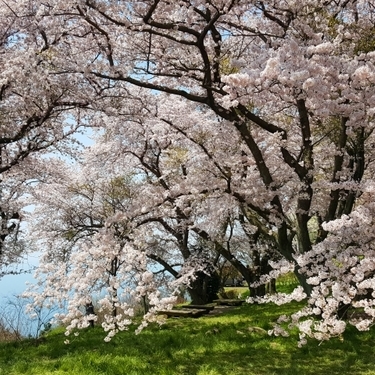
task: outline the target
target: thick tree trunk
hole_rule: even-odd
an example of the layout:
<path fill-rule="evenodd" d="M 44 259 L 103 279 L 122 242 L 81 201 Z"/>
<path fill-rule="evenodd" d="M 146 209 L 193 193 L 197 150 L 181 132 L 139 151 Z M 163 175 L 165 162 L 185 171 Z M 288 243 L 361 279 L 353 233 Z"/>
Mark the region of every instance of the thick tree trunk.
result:
<path fill-rule="evenodd" d="M 188 289 L 188 292 L 190 296 L 192 304 L 200 305 L 209 303 L 213 302 L 213 300 L 218 298 L 217 294 L 219 290 L 220 286 L 220 278 L 215 272 L 210 275 L 209 275 L 202 272 L 198 273 L 197 278 L 193 281 Z"/>
<path fill-rule="evenodd" d="M 191 304 L 198 305 L 203 305 L 211 302 L 213 301 L 209 301 L 207 297 L 203 291 L 198 289 L 198 288 L 193 287 L 188 289 L 188 292 L 191 299 Z"/>

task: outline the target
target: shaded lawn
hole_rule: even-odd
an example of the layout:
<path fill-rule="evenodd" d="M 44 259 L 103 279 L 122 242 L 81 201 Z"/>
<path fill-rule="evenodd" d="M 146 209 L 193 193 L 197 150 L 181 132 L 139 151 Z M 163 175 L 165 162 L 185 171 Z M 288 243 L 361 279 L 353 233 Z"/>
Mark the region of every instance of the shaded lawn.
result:
<path fill-rule="evenodd" d="M 336 339 L 321 343 L 312 341 L 302 349 L 297 347 L 297 335 L 287 338 L 270 337 L 263 330 L 271 329 L 270 320 L 275 320 L 278 316 L 296 310 L 297 303 L 282 307 L 266 305 L 235 308 L 221 315 L 196 319 L 185 318 L 171 319 L 161 328 L 155 326 L 147 329 L 137 336 L 130 332 L 119 333 L 109 344 L 103 341 L 104 335 L 100 328 L 83 331 L 78 337 L 70 336 L 71 344 L 64 344 L 65 337 L 62 330 L 56 330 L 38 343 L 31 341 L 0 345 L 0 375 L 34 374 L 39 375 L 53 374 L 86 375 L 114 375 L 118 374 L 135 375 L 165 375 L 169 374 L 190 375 L 232 375 L 243 374 L 269 375 L 304 374 L 308 375 L 327 374 L 356 374 L 375 374 L 374 355 L 375 341 L 373 335 L 374 331 L 361 333 L 351 329 L 344 335 L 343 340 Z"/>

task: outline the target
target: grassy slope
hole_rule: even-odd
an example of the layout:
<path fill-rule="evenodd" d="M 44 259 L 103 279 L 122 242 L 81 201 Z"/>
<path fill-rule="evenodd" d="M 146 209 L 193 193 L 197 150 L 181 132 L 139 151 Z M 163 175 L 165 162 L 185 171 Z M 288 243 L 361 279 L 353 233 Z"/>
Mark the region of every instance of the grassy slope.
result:
<path fill-rule="evenodd" d="M 132 375 L 187 374 L 211 375 L 264 374 L 270 375 L 297 374 L 307 375 L 330 374 L 375 374 L 374 358 L 375 342 L 374 332 L 358 333 L 352 330 L 345 334 L 344 340 L 335 339 L 324 343 L 311 342 L 302 349 L 297 348 L 296 337 L 284 338 L 274 338 L 260 332 L 251 332 L 251 327 L 270 328 L 269 319 L 274 320 L 279 314 L 291 312 L 297 305 L 281 306 L 245 306 L 231 310 L 221 315 L 196 319 L 170 319 L 162 328 L 150 327 L 137 336 L 130 332 L 121 333 L 108 344 L 103 341 L 104 335 L 100 328 L 90 329 L 71 339 L 71 344 L 66 346 L 63 342 L 65 338 L 61 330 L 56 330 L 37 345 L 31 341 L 9 344 L 0 344 L 0 375 L 32 374 L 39 375 L 53 374 L 86 375 L 114 375 L 121 374 Z"/>

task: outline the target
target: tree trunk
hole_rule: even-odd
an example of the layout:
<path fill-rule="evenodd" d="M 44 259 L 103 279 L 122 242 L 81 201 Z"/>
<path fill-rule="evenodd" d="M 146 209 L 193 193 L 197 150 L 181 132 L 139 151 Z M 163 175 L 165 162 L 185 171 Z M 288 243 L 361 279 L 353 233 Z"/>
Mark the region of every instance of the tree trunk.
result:
<path fill-rule="evenodd" d="M 312 290 L 312 285 L 311 285 L 307 283 L 307 278 L 306 276 L 299 273 L 299 268 L 300 267 L 296 266 L 294 272 L 294 273 L 303 289 L 307 296 L 308 298 L 311 294 Z"/>
<path fill-rule="evenodd" d="M 220 279 L 216 272 L 215 272 L 210 275 L 205 274 L 207 273 L 199 272 L 195 280 L 193 281 L 188 289 L 188 292 L 191 298 L 191 304 L 201 305 L 214 302 L 212 301 L 218 298 L 217 294 L 219 290 L 220 286 Z"/>

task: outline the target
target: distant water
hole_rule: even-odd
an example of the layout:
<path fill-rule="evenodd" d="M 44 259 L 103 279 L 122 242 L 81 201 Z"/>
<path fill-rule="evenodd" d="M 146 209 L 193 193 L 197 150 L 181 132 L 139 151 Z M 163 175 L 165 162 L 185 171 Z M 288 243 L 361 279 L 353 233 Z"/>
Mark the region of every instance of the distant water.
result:
<path fill-rule="evenodd" d="M 25 291 L 27 287 L 27 283 L 32 283 L 36 280 L 33 279 L 33 271 L 38 263 L 38 254 L 31 254 L 24 262 L 16 267 L 25 271 L 19 274 L 12 274 L 4 276 L 0 279 L 0 322 L 5 320 L 9 322 L 13 328 L 19 330 L 24 337 L 30 336 L 34 337 L 43 326 L 42 321 L 46 315 L 47 312 L 41 311 L 41 316 L 37 319 L 31 319 L 24 310 L 27 303 L 24 299 L 17 297 Z"/>

